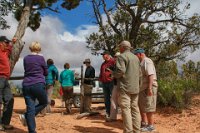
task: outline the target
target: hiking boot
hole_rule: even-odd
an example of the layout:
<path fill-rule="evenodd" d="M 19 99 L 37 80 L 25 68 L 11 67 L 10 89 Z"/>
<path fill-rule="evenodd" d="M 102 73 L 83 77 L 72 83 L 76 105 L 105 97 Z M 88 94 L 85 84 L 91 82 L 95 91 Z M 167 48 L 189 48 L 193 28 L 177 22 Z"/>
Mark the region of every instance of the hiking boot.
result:
<path fill-rule="evenodd" d="M 11 125 L 3 125 L 4 129 L 7 130 L 11 130 L 15 128 Z"/>
<path fill-rule="evenodd" d="M 141 132 L 150 132 L 155 131 L 155 127 L 152 125 L 148 125 L 148 126 L 141 128 Z"/>
<path fill-rule="evenodd" d="M 26 123 L 25 115 L 24 114 L 20 114 L 19 117 L 20 120 L 23 126 L 27 126 L 27 121 Z"/>

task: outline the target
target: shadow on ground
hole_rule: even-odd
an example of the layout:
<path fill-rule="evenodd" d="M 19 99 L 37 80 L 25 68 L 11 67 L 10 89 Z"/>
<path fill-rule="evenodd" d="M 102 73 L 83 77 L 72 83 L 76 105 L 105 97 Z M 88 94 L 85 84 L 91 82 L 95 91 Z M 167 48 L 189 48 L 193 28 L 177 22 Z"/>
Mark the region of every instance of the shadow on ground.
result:
<path fill-rule="evenodd" d="M 82 133 L 87 133 L 85 132 L 90 133 L 95 133 L 93 132 L 98 133 L 118 133 L 116 131 L 112 131 L 112 129 L 103 128 L 95 127 L 88 127 L 86 128 L 82 126 L 74 126 L 74 130 L 76 130 Z"/>
<path fill-rule="evenodd" d="M 14 129 L 12 130 L 6 130 L 5 133 L 26 133 L 28 132 L 21 129 L 14 127 Z"/>

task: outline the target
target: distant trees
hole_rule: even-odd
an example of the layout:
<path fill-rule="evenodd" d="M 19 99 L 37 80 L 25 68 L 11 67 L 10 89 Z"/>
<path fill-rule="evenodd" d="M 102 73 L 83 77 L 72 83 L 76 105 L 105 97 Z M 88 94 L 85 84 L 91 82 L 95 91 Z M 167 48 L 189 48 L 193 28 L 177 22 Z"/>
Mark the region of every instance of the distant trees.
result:
<path fill-rule="evenodd" d="M 139 47 L 143 47 L 146 51 L 147 56 L 151 57 L 157 65 L 159 62 L 172 60 L 176 58 L 184 58 L 187 52 L 185 51 L 195 51 L 199 47 L 200 43 L 200 19 L 199 14 L 194 14 L 190 17 L 186 16 L 185 12 L 190 8 L 190 3 L 184 3 L 184 1 L 178 0 L 116 0 L 111 4 L 104 0 L 91 0 L 92 5 L 94 14 L 95 22 L 99 27 L 99 32 L 91 34 L 87 39 L 88 46 L 87 47 L 91 50 L 93 54 L 98 54 L 100 50 L 105 50 L 110 51 L 113 56 L 117 49 L 117 45 L 120 41 L 125 40 L 129 40 L 134 48 Z"/>
<path fill-rule="evenodd" d="M 10 61 L 11 65 L 11 72 L 13 69 L 15 64 L 19 58 L 19 56 L 23 48 L 24 44 L 22 40 L 21 40 L 25 33 L 26 28 L 29 27 L 34 31 L 35 31 L 40 27 L 41 17 L 41 12 L 44 10 L 48 10 L 59 13 L 59 5 L 60 3 L 60 7 L 65 8 L 63 9 L 70 10 L 76 8 L 82 0 L 14 0 L 7 2 L 7 0 L 2 0 L 0 7 L 1 11 L 2 9 L 4 13 L 3 16 L 5 16 L 9 14 L 7 13 L 11 11 L 14 13 L 15 17 L 19 22 L 18 25 L 17 30 L 14 36 L 15 37 L 18 39 L 16 43 L 13 48 L 13 50 Z M 4 22 L 0 24 L 0 25 L 2 29 L 8 28 L 8 25 L 6 25 L 6 20 L 1 17 L 0 20 Z"/>
<path fill-rule="evenodd" d="M 5 0 L 1 0 L 0 3 L 0 29 L 4 30 L 5 29 L 9 28 L 10 26 L 6 23 L 8 22 L 4 19 L 5 15 L 6 17 L 11 10 L 12 12 L 13 5 L 11 4 L 13 3 Z"/>

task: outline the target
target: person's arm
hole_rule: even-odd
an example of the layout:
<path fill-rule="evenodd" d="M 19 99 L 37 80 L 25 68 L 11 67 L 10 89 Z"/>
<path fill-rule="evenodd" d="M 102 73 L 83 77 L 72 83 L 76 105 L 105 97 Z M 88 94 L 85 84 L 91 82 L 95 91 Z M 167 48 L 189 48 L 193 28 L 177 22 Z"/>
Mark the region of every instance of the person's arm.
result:
<path fill-rule="evenodd" d="M 17 38 L 14 37 L 12 40 L 12 42 L 7 45 L 6 45 L 5 49 L 9 58 L 10 58 L 10 57 L 12 50 L 13 45 L 16 43 L 17 39 Z"/>
<path fill-rule="evenodd" d="M 26 65 L 25 64 L 25 58 L 23 58 L 23 62 L 24 72 L 24 78 L 26 75 L 25 71 L 26 73 L 25 69 Z"/>
<path fill-rule="evenodd" d="M 153 94 L 152 90 L 153 82 L 154 78 L 153 80 L 154 75 L 149 75 L 148 78 L 149 81 L 147 94 L 148 96 L 152 96 Z"/>
<path fill-rule="evenodd" d="M 147 90 L 147 94 L 148 96 L 152 96 L 153 95 L 152 88 L 154 80 L 154 75 L 155 71 L 154 70 L 154 66 L 153 62 L 149 61 L 147 61 L 146 64 L 146 74 L 147 72 L 149 82 Z"/>
<path fill-rule="evenodd" d="M 54 66 L 54 69 L 53 70 L 55 74 L 55 80 L 58 81 L 59 75 L 58 69 Z"/>
<path fill-rule="evenodd" d="M 116 69 L 113 73 L 113 76 L 116 78 L 120 78 L 125 74 L 126 68 L 125 66 L 125 62 L 122 56 L 118 56 L 116 63 Z"/>
<path fill-rule="evenodd" d="M 43 75 L 46 76 L 48 75 L 48 69 L 47 65 L 43 56 L 41 56 L 42 58 L 41 59 L 42 67 L 44 72 Z"/>
<path fill-rule="evenodd" d="M 74 73 L 72 70 L 71 74 L 71 78 L 73 85 L 75 84 L 75 80 Z"/>
<path fill-rule="evenodd" d="M 91 76 L 89 77 L 94 78 L 95 78 L 95 70 L 92 66 L 91 71 Z"/>

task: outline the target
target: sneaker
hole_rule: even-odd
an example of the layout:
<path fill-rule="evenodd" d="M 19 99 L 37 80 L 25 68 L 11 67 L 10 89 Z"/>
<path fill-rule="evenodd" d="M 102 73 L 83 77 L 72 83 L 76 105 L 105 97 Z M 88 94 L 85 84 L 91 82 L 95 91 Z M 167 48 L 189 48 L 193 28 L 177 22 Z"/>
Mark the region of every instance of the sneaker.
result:
<path fill-rule="evenodd" d="M 11 125 L 3 125 L 4 129 L 7 130 L 11 130 L 15 128 Z"/>
<path fill-rule="evenodd" d="M 148 124 L 147 123 L 142 121 L 141 124 L 141 128 L 143 128 L 147 126 Z"/>
<path fill-rule="evenodd" d="M 0 125 L 0 131 L 4 131 L 5 130 L 3 125 L 1 123 Z"/>
<path fill-rule="evenodd" d="M 110 116 L 107 112 L 105 115 L 105 119 L 111 118 L 110 117 Z"/>
<path fill-rule="evenodd" d="M 141 128 L 141 132 L 150 132 L 155 131 L 155 127 L 152 125 L 148 125 L 148 126 Z"/>
<path fill-rule="evenodd" d="M 25 115 L 24 114 L 20 114 L 19 117 L 20 120 L 23 126 L 27 126 L 27 121 L 26 123 Z"/>

